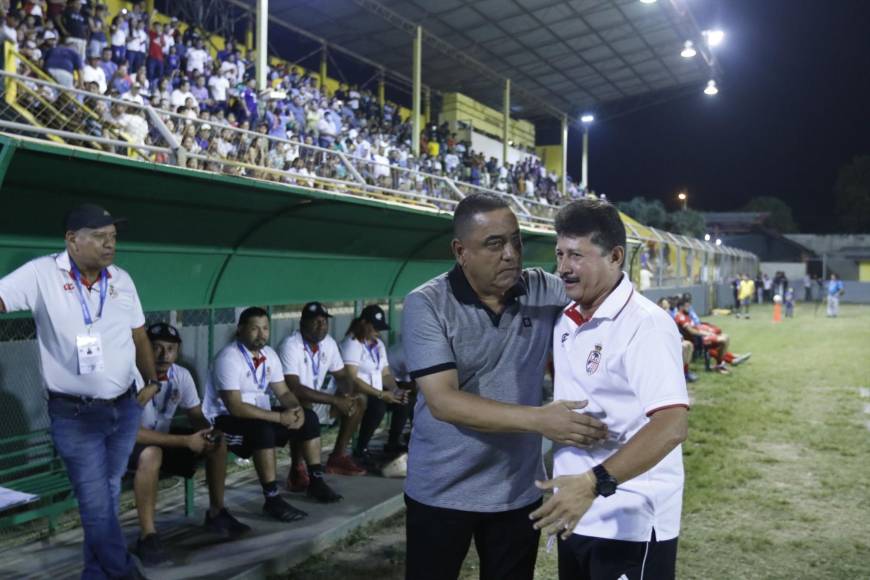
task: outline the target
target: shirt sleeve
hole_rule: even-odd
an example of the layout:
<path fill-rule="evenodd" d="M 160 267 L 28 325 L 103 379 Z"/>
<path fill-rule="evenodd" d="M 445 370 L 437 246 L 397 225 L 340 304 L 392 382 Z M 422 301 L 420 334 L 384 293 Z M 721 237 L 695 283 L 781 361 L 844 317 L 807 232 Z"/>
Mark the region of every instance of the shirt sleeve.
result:
<path fill-rule="evenodd" d="M 139 328 L 145 325 L 146 320 L 145 317 L 135 284 L 131 277 L 130 281 L 133 291 L 133 306 L 131 312 L 131 329 Z"/>
<path fill-rule="evenodd" d="M 456 360 L 445 330 L 440 321 L 431 302 L 421 293 L 415 292 L 408 295 L 405 300 L 402 321 L 402 332 L 406 363 L 410 376 L 415 379 L 447 370 L 456 368 Z"/>
<path fill-rule="evenodd" d="M 301 372 L 304 362 L 302 359 L 303 353 L 297 352 L 300 350 L 292 348 L 291 340 L 286 339 L 279 344 L 278 354 L 283 370 L 283 375 L 292 375 L 301 376 Z"/>
<path fill-rule="evenodd" d="M 382 372 L 384 368 L 389 368 L 388 352 L 384 342 L 378 338 L 378 346 L 380 358 L 380 362 L 379 366 L 378 371 Z"/>
<path fill-rule="evenodd" d="M 363 347 L 360 341 L 349 338 L 341 343 L 341 357 L 345 365 L 360 366 L 362 359 Z"/>
<path fill-rule="evenodd" d="M 218 391 L 229 390 L 241 390 L 241 378 L 238 365 L 233 361 L 231 353 L 219 357 L 215 360 L 213 373 L 214 379 L 214 386 Z"/>
<path fill-rule="evenodd" d="M 626 351 L 625 358 L 628 383 L 634 387 L 646 415 L 650 415 L 660 409 L 672 406 L 689 406 L 689 402 L 683 370 L 681 342 L 676 330 L 654 327 L 642 330 L 633 338 Z"/>
<path fill-rule="evenodd" d="M 328 341 L 328 346 L 324 345 L 324 349 L 328 352 L 323 353 L 328 357 L 328 371 L 332 373 L 340 371 L 344 368 L 344 361 L 342 357 L 337 344 L 333 341 Z"/>
<path fill-rule="evenodd" d="M 184 368 L 179 373 L 179 387 L 181 395 L 179 406 L 185 409 L 190 409 L 199 406 L 201 403 L 192 374 Z"/>
<path fill-rule="evenodd" d="M 0 296 L 7 312 L 32 310 L 38 296 L 39 291 L 36 265 L 31 260 L 6 276 L 0 279 Z"/>

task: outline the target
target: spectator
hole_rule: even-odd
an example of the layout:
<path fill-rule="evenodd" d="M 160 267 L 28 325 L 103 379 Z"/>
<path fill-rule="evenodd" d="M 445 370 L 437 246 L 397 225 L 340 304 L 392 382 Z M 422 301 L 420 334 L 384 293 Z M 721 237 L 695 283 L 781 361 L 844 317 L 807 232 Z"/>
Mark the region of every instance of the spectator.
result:
<path fill-rule="evenodd" d="M 204 47 L 204 42 L 202 38 L 197 38 L 192 49 L 188 50 L 186 54 L 186 71 L 188 76 L 203 75 L 206 71 L 206 66 L 210 60 L 210 56 Z"/>
<path fill-rule="evenodd" d="M 76 43 L 70 38 L 65 38 L 63 44 L 47 51 L 45 58 L 44 65 L 47 71 L 57 83 L 66 88 L 74 88 L 77 84 L 76 74 L 82 70 L 82 61 L 78 51 Z"/>
<path fill-rule="evenodd" d="M 61 33 L 67 37 L 70 47 L 76 51 L 83 62 L 86 57 L 87 42 L 88 32 L 88 21 L 82 13 L 82 4 L 81 0 L 69 0 L 61 18 Z"/>
<path fill-rule="evenodd" d="M 208 87 L 210 91 L 211 97 L 214 103 L 214 110 L 227 111 L 228 90 L 231 84 L 230 79 L 234 73 L 229 70 L 223 73 L 219 72 L 213 72 L 208 80 Z"/>
<path fill-rule="evenodd" d="M 98 57 L 89 55 L 88 62 L 83 68 L 81 78 L 83 84 L 91 83 L 92 82 L 97 84 L 97 89 L 100 94 L 105 94 L 107 87 L 107 80 L 104 71 L 100 66 Z"/>
<path fill-rule="evenodd" d="M 119 96 L 129 91 L 133 83 L 133 79 L 129 76 L 126 62 L 122 60 L 122 63 L 118 65 L 117 69 L 111 83 L 112 88 Z"/>
<path fill-rule="evenodd" d="M 738 296 L 740 303 L 743 309 L 742 316 L 747 319 L 750 319 L 749 311 L 750 305 L 755 294 L 755 284 L 745 272 L 740 277 Z M 741 312 L 737 312 L 734 317 L 741 318 Z"/>
<path fill-rule="evenodd" d="M 846 291 L 843 283 L 835 273 L 831 273 L 827 287 L 827 304 L 826 315 L 829 317 L 837 317 L 839 313 L 839 301 Z"/>
<path fill-rule="evenodd" d="M 183 106 L 186 106 L 188 99 L 193 99 L 194 106 L 198 106 L 195 98 L 190 89 L 190 84 L 189 82 L 185 77 L 176 89 L 171 92 L 170 103 L 173 109 Z"/>
<path fill-rule="evenodd" d="M 129 462 L 129 468 L 134 474 L 134 490 L 141 533 L 137 541 L 137 553 L 146 566 L 160 565 L 169 559 L 155 528 L 155 511 L 160 473 L 189 478 L 193 477 L 200 462 L 205 459 L 210 504 L 205 517 L 205 529 L 224 537 L 236 538 L 250 531 L 250 527 L 238 521 L 224 508 L 224 486 L 226 474 L 227 444 L 223 436 L 212 427 L 204 417 L 195 383 L 189 371 L 176 363 L 181 345 L 181 337 L 176 328 L 164 323 L 157 323 L 147 329 L 155 355 L 155 363 L 161 388 L 142 412 L 141 424 Z M 193 429 L 172 428 L 172 421 L 179 407 L 184 410 Z"/>
<path fill-rule="evenodd" d="M 129 23 L 128 25 L 126 10 L 122 10 L 114 19 L 110 30 L 111 34 L 112 60 L 118 65 L 122 62 L 127 60 L 126 50 L 127 41 L 129 33 Z"/>
<path fill-rule="evenodd" d="M 102 55 L 98 63 L 98 65 L 102 70 L 107 83 L 113 80 L 118 67 L 118 66 L 112 59 L 112 48 L 107 47 L 102 50 Z"/>
<path fill-rule="evenodd" d="M 213 103 L 210 97 L 208 88 L 205 85 L 205 76 L 200 75 L 195 78 L 194 85 L 190 90 L 191 94 L 197 103 L 200 109 L 204 111 L 211 111 Z"/>
<path fill-rule="evenodd" d="M 247 458 L 252 456 L 265 500 L 263 510 L 266 515 L 283 522 L 291 522 L 307 517 L 306 513 L 292 506 L 279 496 L 277 481 L 276 449 L 282 447 L 292 440 L 301 442 L 317 448 L 317 461 L 320 453 L 319 445 L 320 429 L 316 414 L 310 410 L 303 409 L 284 381 L 281 363 L 277 354 L 267 345 L 270 330 L 268 312 L 252 306 L 241 313 L 235 340 L 222 349 L 215 358 L 207 388 L 205 413 L 215 427 L 221 430 L 228 439 L 229 449 L 239 457 Z M 280 401 L 281 407 L 271 408 L 270 393 Z M 309 471 L 317 466 L 309 464 Z M 333 491 L 336 500 L 341 498 Z"/>
<path fill-rule="evenodd" d="M 129 70 L 132 72 L 137 72 L 140 66 L 144 65 L 146 60 L 146 52 L 149 42 L 147 33 L 145 29 L 145 21 L 139 20 L 132 25 L 132 30 L 127 38 L 126 47 L 126 57 L 129 63 Z"/>
<path fill-rule="evenodd" d="M 143 106 L 145 103 L 144 99 L 140 92 L 142 86 L 137 82 L 133 82 L 130 87 L 130 91 L 121 95 L 121 99 L 127 101 L 131 102 L 138 105 Z"/>
<path fill-rule="evenodd" d="M 164 50 L 166 39 L 163 32 L 163 28 L 160 23 L 154 22 L 148 34 L 149 38 L 147 64 L 147 78 L 152 82 L 163 77 L 164 71 Z"/>
<path fill-rule="evenodd" d="M 106 33 L 105 8 L 104 4 L 97 4 L 94 10 L 94 14 L 88 18 L 88 25 L 90 36 L 88 44 L 87 55 L 89 57 L 95 56 L 99 58 L 102 54 L 104 49 L 108 47 L 108 41 Z"/>

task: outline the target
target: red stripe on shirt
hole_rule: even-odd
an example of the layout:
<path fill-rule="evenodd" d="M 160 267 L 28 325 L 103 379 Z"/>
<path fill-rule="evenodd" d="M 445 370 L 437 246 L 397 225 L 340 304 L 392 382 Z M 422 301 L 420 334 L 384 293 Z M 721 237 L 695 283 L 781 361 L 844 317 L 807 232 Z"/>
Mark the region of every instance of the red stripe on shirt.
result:
<path fill-rule="evenodd" d="M 664 410 L 672 408 L 682 407 L 688 410 L 690 408 L 688 404 L 672 404 L 653 409 L 646 414 L 648 418 L 655 413 Z"/>

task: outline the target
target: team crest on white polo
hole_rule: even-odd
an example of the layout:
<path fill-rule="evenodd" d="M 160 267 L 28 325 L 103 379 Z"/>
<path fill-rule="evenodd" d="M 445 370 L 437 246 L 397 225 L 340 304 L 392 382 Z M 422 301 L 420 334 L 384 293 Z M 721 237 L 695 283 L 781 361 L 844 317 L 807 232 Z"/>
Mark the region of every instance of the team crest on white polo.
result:
<path fill-rule="evenodd" d="M 603 348 L 601 344 L 596 344 L 593 349 L 589 354 L 587 358 L 586 365 L 586 370 L 587 374 L 592 375 L 598 370 L 600 363 L 602 355 L 601 353 Z"/>

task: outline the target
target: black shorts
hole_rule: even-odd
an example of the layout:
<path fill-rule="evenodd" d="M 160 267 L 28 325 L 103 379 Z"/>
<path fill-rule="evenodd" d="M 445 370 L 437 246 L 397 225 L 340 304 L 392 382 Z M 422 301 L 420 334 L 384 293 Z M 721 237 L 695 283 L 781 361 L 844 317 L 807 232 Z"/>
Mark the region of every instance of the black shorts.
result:
<path fill-rule="evenodd" d="M 625 578 L 629 580 L 674 580 L 675 574 L 678 538 L 665 541 L 656 541 L 654 530 L 649 543 L 598 538 L 573 534 L 566 541 L 558 540 L 558 564 L 560 580 L 595 580 L 601 578 Z"/>
<path fill-rule="evenodd" d="M 205 457 L 192 452 L 188 447 L 168 447 L 152 445 L 147 445 L 136 443 L 128 462 L 128 471 L 134 474 L 137 469 L 139 457 L 146 447 L 160 447 L 162 451 L 162 460 L 160 472 L 165 475 L 172 475 L 187 478 L 193 477 L 200 462 Z M 173 428 L 171 434 L 188 435 L 194 433 L 193 429 Z"/>
<path fill-rule="evenodd" d="M 218 416 L 215 420 L 215 428 L 223 432 L 227 442 L 228 449 L 238 456 L 244 458 L 249 458 L 256 450 L 284 447 L 289 441 L 302 442 L 320 437 L 320 425 L 316 413 L 310 409 L 303 409 L 305 416 L 304 425 L 298 429 L 291 430 L 277 423 L 256 419 L 239 418 L 229 415 Z M 282 408 L 274 408 L 275 412 L 280 412 Z"/>

